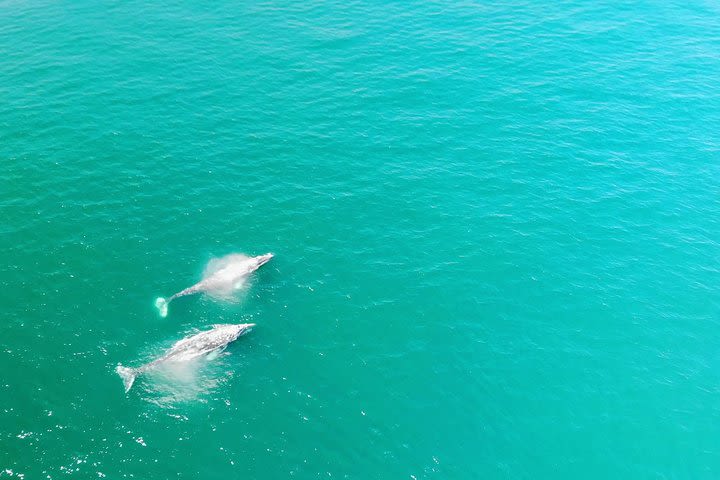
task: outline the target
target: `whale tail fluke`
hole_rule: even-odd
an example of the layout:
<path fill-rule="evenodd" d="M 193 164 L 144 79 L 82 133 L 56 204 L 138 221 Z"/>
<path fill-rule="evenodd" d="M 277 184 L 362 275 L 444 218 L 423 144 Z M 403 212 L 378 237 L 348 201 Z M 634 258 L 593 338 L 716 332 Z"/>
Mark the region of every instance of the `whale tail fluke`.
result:
<path fill-rule="evenodd" d="M 123 382 L 126 394 L 130 390 L 137 376 L 137 371 L 134 369 L 122 366 L 121 364 L 116 367 L 116 371 L 121 378 Z"/>
<path fill-rule="evenodd" d="M 160 297 L 155 300 L 155 305 L 159 312 L 160 316 L 164 318 L 167 316 L 168 312 L 168 301 L 164 298 Z"/>

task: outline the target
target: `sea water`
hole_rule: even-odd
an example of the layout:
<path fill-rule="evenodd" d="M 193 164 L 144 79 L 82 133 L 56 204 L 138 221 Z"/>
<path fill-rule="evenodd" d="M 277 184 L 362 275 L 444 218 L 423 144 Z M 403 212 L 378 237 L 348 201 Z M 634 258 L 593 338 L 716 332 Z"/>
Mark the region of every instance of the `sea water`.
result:
<path fill-rule="evenodd" d="M 37 478 L 245 479 L 716 478 L 720 472 L 720 188 L 720 10 L 715 2 L 367 1 L 255 1 L 182 2 L 5 0 L 0 12 L 0 477 Z M 146 378 L 125 395 L 115 365 L 137 366 L 159 355 L 178 339 L 216 323 L 257 323 L 219 357 L 177 377 Z M 271 251 L 277 256 L 257 272 L 239 303 L 195 295 L 173 305 L 168 318 L 158 318 L 152 300 L 194 284 L 210 260 L 235 252 L 256 255 Z"/>

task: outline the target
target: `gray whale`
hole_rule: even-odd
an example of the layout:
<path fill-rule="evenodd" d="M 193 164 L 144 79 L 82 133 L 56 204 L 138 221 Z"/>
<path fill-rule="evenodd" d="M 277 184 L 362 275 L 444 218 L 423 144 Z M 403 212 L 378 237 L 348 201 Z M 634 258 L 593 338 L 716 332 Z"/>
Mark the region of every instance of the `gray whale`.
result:
<path fill-rule="evenodd" d="M 167 316 L 169 303 L 176 298 L 188 295 L 216 290 L 226 290 L 262 266 L 273 258 L 272 252 L 267 254 L 254 257 L 244 257 L 237 255 L 240 259 L 236 261 L 232 261 L 194 285 L 179 292 L 166 299 L 161 297 L 156 299 L 155 305 L 158 309 L 161 316 L 163 317 Z"/>
<path fill-rule="evenodd" d="M 162 364 L 173 362 L 185 362 L 206 354 L 224 349 L 227 345 L 251 330 L 256 324 L 217 324 L 211 329 L 182 339 L 177 342 L 160 358 L 136 368 L 125 367 L 120 364 L 116 367 L 116 371 L 122 378 L 126 393 L 130 390 L 137 376 Z"/>

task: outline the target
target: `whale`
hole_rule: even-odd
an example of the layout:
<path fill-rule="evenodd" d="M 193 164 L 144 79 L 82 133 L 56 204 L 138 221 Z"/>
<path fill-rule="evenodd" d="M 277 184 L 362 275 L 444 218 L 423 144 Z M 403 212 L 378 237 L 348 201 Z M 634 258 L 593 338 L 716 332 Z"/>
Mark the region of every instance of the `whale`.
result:
<path fill-rule="evenodd" d="M 117 364 L 116 371 L 122 380 L 126 393 L 130 390 L 137 377 L 146 372 L 166 364 L 190 361 L 204 355 L 221 352 L 227 345 L 243 335 L 251 331 L 255 324 L 213 324 L 212 329 L 189 336 L 178 341 L 160 357 L 144 365 L 134 368 L 126 367 L 121 364 Z"/>
<path fill-rule="evenodd" d="M 160 297 L 156 299 L 155 305 L 159 312 L 161 317 L 166 317 L 168 312 L 168 304 L 173 300 L 179 297 L 205 292 L 222 291 L 229 291 L 246 277 L 272 259 L 274 255 L 270 253 L 254 257 L 246 257 L 242 255 L 229 255 L 223 259 L 223 266 L 209 274 L 199 282 L 166 298 Z"/>

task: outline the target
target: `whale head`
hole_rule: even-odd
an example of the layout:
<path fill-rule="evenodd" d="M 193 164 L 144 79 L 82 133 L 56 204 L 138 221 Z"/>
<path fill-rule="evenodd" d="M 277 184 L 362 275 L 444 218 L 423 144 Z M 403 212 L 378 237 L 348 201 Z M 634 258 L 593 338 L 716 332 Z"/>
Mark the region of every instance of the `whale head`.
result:
<path fill-rule="evenodd" d="M 250 332 L 256 324 L 252 323 L 248 323 L 246 324 L 217 324 L 213 325 L 214 335 L 227 339 L 228 342 L 232 341 L 245 334 Z"/>
<path fill-rule="evenodd" d="M 255 257 L 256 263 L 257 261 L 257 267 L 255 268 L 258 268 L 271 260 L 274 256 L 274 254 L 270 253 L 266 253 L 268 254 L 257 256 L 259 257 Z"/>
<path fill-rule="evenodd" d="M 238 337 L 245 334 L 250 332 L 256 325 L 257 324 L 252 323 L 248 323 L 246 324 L 239 324 L 235 325 L 237 328 L 237 335 Z"/>

